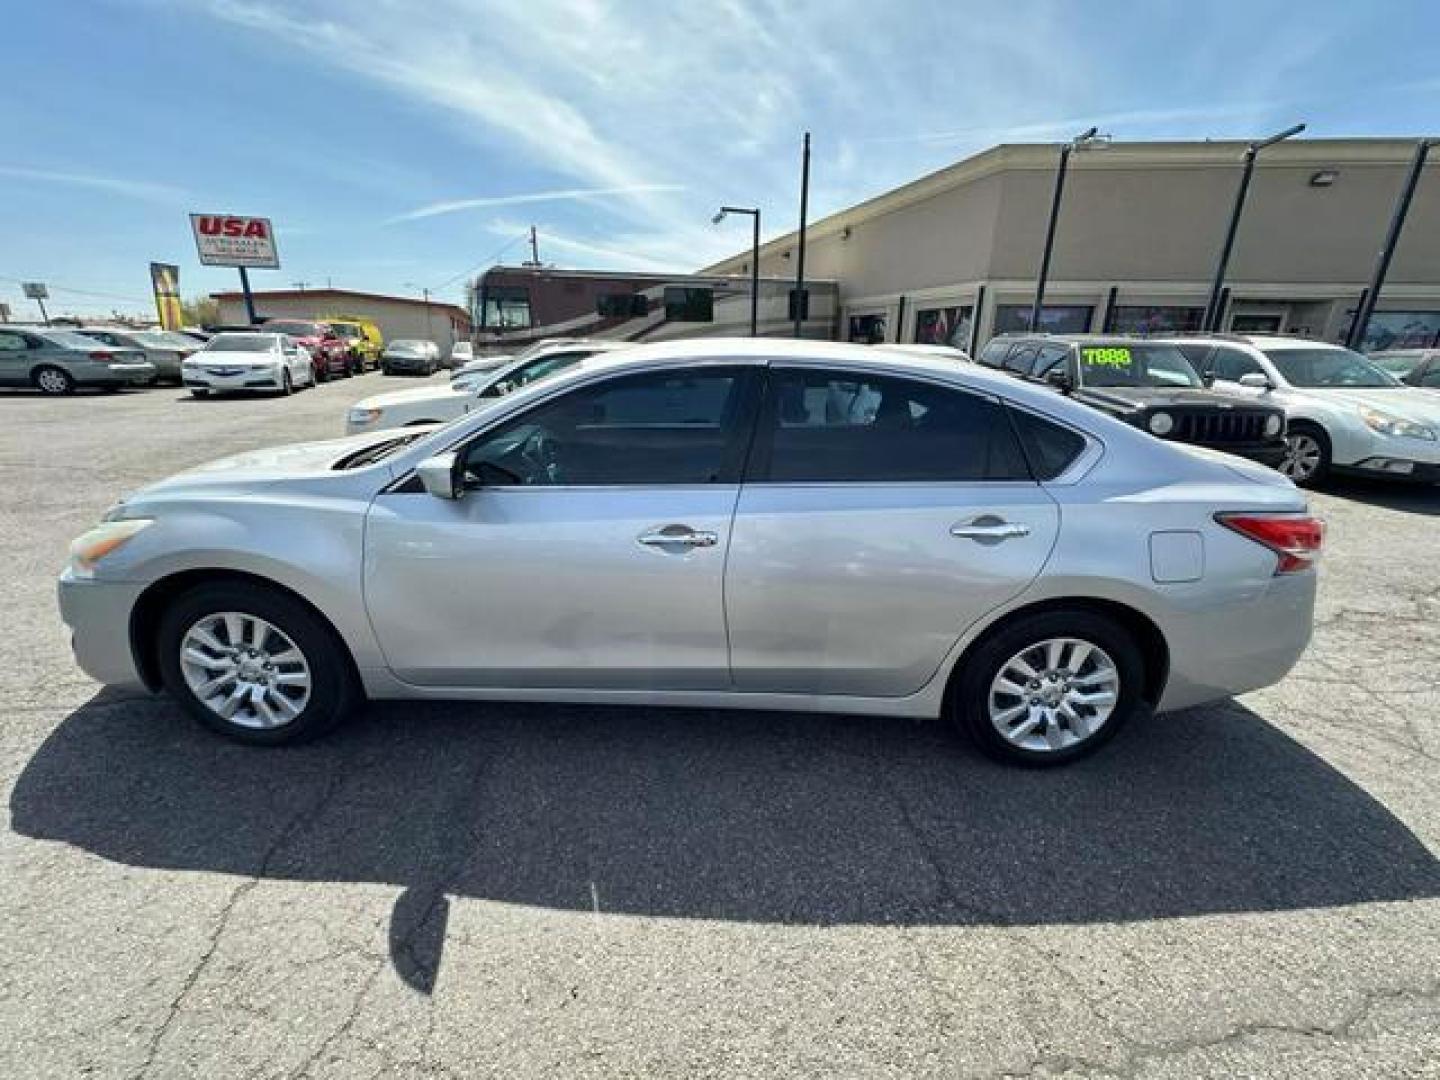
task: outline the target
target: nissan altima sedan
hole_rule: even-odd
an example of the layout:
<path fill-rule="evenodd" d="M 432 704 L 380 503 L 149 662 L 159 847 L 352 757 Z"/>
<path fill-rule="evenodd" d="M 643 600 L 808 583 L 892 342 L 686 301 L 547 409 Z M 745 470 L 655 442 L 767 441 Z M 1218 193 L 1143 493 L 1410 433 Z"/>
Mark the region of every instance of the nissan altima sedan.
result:
<path fill-rule="evenodd" d="M 168 692 L 205 726 L 246 743 L 281 744 L 317 736 L 368 699 L 433 698 L 706 706 L 948 718 L 995 756 L 1036 765 L 1066 762 L 1101 746 L 1138 710 L 1171 711 L 1277 682 L 1309 642 L 1322 528 L 1288 479 L 1237 458 L 1167 443 L 1045 390 L 971 366 L 837 343 L 710 339 L 642 346 L 535 383 L 447 425 L 246 453 L 171 477 L 127 497 L 73 544 L 58 594 L 80 666 L 103 683 Z"/>

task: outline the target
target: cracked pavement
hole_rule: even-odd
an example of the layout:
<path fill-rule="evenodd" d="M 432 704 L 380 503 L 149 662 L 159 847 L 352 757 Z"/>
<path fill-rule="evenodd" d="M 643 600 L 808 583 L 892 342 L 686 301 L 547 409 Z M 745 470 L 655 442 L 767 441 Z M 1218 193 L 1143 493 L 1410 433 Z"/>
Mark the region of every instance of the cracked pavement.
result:
<path fill-rule="evenodd" d="M 1440 491 L 1347 484 L 1313 497 L 1330 524 L 1315 645 L 1284 684 L 1219 706 L 1135 722 L 1106 752 L 1065 771 L 1036 773 L 993 766 L 932 724 L 779 714 L 512 705 L 383 704 L 322 743 L 286 751 L 245 750 L 204 735 L 164 701 L 101 691 L 70 663 L 52 586 L 67 544 L 126 489 L 227 451 L 338 433 L 345 405 L 396 380 L 372 375 L 283 399 L 191 402 L 174 390 L 51 401 L 19 393 L 0 398 L 6 635 L 0 636 L 0 774 L 6 814 L 0 856 L 0 1076 L 15 1077 L 837 1076 L 856 1077 L 1440 1077 L 1440 577 Z"/>

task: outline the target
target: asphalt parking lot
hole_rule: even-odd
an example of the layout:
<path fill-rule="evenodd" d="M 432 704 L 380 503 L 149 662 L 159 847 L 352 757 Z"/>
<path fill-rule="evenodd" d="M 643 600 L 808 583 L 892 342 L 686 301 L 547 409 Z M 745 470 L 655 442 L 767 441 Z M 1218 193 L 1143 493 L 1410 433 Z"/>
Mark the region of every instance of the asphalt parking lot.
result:
<path fill-rule="evenodd" d="M 66 545 L 123 492 L 188 465 L 241 449 L 340 433 L 344 407 L 365 394 L 416 383 L 370 375 L 280 399 L 191 400 L 176 389 L 53 400 L 23 393 L 0 396 L 0 539 L 8 563 L 0 654 L 0 774 L 6 810 L 0 867 L 0 1076 L 309 1076 L 1382 1077 L 1440 1075 L 1440 492 L 1351 485 L 1314 497 L 1331 526 L 1315 645 L 1283 685 L 1219 706 L 1138 722 L 1102 754 L 1063 771 L 1026 772 L 990 764 L 933 725 L 776 714 L 532 706 L 384 704 L 324 742 L 285 752 L 244 749 L 203 734 L 167 702 L 105 693 L 72 666 L 52 595 Z"/>

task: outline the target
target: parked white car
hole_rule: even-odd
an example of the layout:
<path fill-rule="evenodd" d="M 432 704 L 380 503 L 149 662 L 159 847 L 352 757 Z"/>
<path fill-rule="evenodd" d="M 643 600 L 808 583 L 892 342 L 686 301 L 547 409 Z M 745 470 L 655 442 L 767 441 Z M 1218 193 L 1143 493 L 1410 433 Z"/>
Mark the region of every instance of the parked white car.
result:
<path fill-rule="evenodd" d="M 582 345 L 535 348 L 497 369 L 457 375 L 445 386 L 428 385 L 421 388 L 376 395 L 358 402 L 346 413 L 346 429 L 349 434 L 448 421 L 505 395 L 525 385 L 574 366 L 590 356 L 623 348 L 628 343 L 588 342 Z"/>
<path fill-rule="evenodd" d="M 453 369 L 458 368 L 471 361 L 474 357 L 473 345 L 468 341 L 457 341 L 452 345 L 447 366 Z"/>
<path fill-rule="evenodd" d="M 969 363 L 973 360 L 965 351 L 950 345 L 925 344 L 920 343 L 898 343 L 876 346 L 894 352 L 927 358 L 943 360 L 952 360 L 958 363 Z"/>
<path fill-rule="evenodd" d="M 359 402 L 347 412 L 345 430 L 348 435 L 395 428 L 444 423 L 497 402 L 517 389 L 555 374 L 586 364 L 595 354 L 572 355 L 567 353 L 550 355 L 525 361 L 517 361 L 498 371 L 475 375 L 473 382 L 453 381 L 446 387 L 431 386 L 373 396 Z"/>
<path fill-rule="evenodd" d="M 213 392 L 242 391 L 278 392 L 288 394 L 298 388 L 315 385 L 314 369 L 310 353 L 287 335 L 261 332 L 222 332 L 210 339 L 203 348 L 186 358 L 181 365 L 182 383 L 197 397 L 204 397 Z"/>
<path fill-rule="evenodd" d="M 1358 353 L 1339 346 L 1307 339 L 1254 335 L 1225 335 L 1171 339 L 1217 391 L 1272 401 L 1286 409 L 1288 451 L 1278 469 L 1299 485 L 1314 484 L 1333 472 L 1440 483 L 1440 397 L 1406 385 Z"/>

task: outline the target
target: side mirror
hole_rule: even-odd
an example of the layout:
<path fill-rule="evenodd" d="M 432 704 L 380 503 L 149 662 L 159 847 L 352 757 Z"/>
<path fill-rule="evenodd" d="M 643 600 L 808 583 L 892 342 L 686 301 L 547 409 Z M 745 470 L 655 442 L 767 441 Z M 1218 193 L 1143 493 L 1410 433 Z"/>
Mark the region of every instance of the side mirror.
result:
<path fill-rule="evenodd" d="M 1207 388 L 1212 388 L 1217 378 L 1213 371 L 1206 371 L 1200 375 L 1203 386 Z"/>
<path fill-rule="evenodd" d="M 1057 368 L 1046 373 L 1044 381 L 1049 385 L 1067 393 L 1073 389 L 1073 383 L 1069 373 L 1062 368 Z"/>
<path fill-rule="evenodd" d="M 417 466 L 416 471 L 427 493 L 438 498 L 456 500 L 462 497 L 464 489 L 459 473 L 457 454 L 453 451 L 436 455 L 426 459 Z"/>
<path fill-rule="evenodd" d="M 1239 386 L 1266 391 L 1273 389 L 1273 385 L 1268 377 L 1262 373 L 1253 372 L 1242 375 L 1239 380 Z"/>

